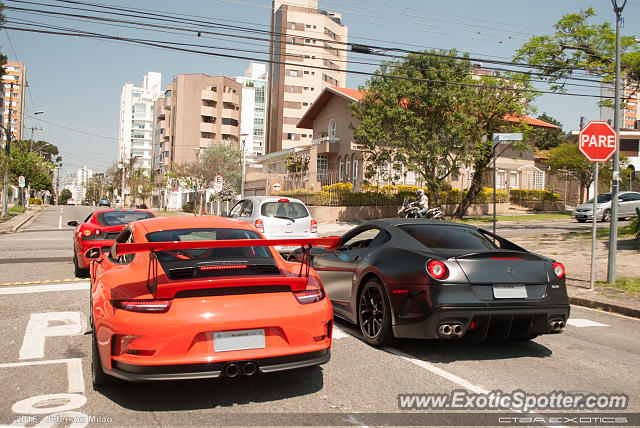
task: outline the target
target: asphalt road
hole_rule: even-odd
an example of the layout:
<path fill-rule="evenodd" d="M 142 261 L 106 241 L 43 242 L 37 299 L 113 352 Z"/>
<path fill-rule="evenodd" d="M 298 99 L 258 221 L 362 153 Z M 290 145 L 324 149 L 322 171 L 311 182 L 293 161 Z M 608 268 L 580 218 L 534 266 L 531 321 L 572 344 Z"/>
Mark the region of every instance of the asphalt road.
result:
<path fill-rule="evenodd" d="M 402 341 L 389 348 L 375 349 L 364 343 L 353 326 L 337 321 L 330 362 L 322 367 L 233 379 L 186 381 L 138 384 L 120 382 L 111 387 L 96 391 L 92 390 L 89 371 L 91 338 L 88 332 L 88 281 L 71 282 L 73 275 L 70 220 L 81 220 L 89 214 L 91 207 L 51 207 L 37 217 L 23 232 L 0 236 L 0 282 L 36 281 L 40 284 L 0 286 L 0 385 L 0 425 L 18 421 L 28 426 L 58 421 L 60 426 L 70 426 L 69 418 L 87 415 L 93 418 L 92 426 L 277 425 L 508 425 L 532 416 L 513 411 L 503 412 L 435 410 L 399 411 L 398 394 L 450 393 L 454 390 L 476 392 L 500 390 L 508 393 L 517 390 L 538 394 L 559 391 L 586 393 L 627 394 L 628 409 L 612 412 L 590 412 L 580 409 L 553 414 L 574 418 L 577 411 L 581 416 L 579 425 L 606 425 L 598 418 L 605 414 L 626 418 L 627 425 L 640 425 L 640 320 L 573 306 L 568 327 L 562 335 L 543 336 L 529 342 L 471 344 L 447 341 Z M 566 426 L 576 426 L 573 420 L 559 419 Z M 65 280 L 59 283 L 41 283 L 54 280 Z"/>

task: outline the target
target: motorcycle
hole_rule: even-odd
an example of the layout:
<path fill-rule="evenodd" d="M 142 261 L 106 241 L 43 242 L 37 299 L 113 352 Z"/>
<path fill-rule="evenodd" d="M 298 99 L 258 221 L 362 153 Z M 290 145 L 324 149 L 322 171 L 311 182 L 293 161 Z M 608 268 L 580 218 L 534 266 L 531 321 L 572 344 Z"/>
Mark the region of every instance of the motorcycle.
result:
<path fill-rule="evenodd" d="M 409 198 L 405 198 L 403 202 L 402 206 L 398 211 L 398 216 L 404 218 L 419 218 L 418 213 L 420 209 L 415 202 L 409 202 Z M 429 219 L 443 219 L 443 214 L 442 209 L 438 206 L 426 210 L 427 211 L 422 218 Z"/>

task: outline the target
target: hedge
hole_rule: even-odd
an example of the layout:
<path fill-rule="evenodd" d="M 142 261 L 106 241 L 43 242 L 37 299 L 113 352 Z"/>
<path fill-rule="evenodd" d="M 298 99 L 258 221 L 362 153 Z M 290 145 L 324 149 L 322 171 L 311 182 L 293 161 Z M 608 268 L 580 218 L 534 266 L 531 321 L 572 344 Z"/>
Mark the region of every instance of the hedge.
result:
<path fill-rule="evenodd" d="M 546 190 L 535 190 L 515 189 L 511 189 L 510 192 L 510 201 L 516 204 L 523 205 L 528 202 L 548 201 L 549 202 L 560 201 L 560 194 L 556 193 Z"/>

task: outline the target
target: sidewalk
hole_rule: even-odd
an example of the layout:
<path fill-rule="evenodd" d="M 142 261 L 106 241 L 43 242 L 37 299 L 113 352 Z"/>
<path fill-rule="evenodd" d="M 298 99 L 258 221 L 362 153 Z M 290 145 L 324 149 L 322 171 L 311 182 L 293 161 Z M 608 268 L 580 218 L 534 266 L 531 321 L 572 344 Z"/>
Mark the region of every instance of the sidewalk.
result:
<path fill-rule="evenodd" d="M 16 231 L 23 226 L 34 217 L 47 207 L 49 205 L 31 205 L 25 212 L 13 216 L 4 222 L 0 223 L 0 234 L 12 233 Z"/>

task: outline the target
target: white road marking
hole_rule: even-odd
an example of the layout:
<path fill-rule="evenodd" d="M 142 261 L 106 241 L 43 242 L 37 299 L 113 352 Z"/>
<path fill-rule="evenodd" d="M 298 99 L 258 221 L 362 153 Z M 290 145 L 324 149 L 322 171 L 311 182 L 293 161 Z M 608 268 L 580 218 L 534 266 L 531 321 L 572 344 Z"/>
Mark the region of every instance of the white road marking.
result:
<path fill-rule="evenodd" d="M 339 339 L 351 336 L 338 328 L 334 325 L 332 333 L 332 339 Z"/>
<path fill-rule="evenodd" d="M 62 229 L 62 214 L 60 214 L 59 219 L 58 225 L 58 229 Z"/>
<path fill-rule="evenodd" d="M 44 358 L 45 337 L 69 336 L 82 334 L 82 329 L 81 316 L 79 312 L 51 312 L 47 313 L 32 313 L 26 329 L 19 355 L 19 360 Z M 53 322 L 62 323 L 58 325 L 49 325 Z"/>
<path fill-rule="evenodd" d="M 33 361 L 9 363 L 0 363 L 0 368 L 9 368 L 44 365 L 55 364 L 60 364 L 64 363 L 67 364 L 68 386 L 68 393 L 84 393 L 85 388 L 82 367 L 82 362 L 81 358 L 71 358 L 69 359 L 62 359 L 38 361 Z"/>
<path fill-rule="evenodd" d="M 565 324 L 570 325 L 576 327 L 608 327 L 609 325 L 586 319 L 574 318 L 570 318 Z"/>
<path fill-rule="evenodd" d="M 623 318 L 630 320 L 636 321 L 640 321 L 640 318 L 631 317 L 626 315 L 620 314 L 613 312 L 606 311 L 599 309 L 591 308 L 583 306 L 571 305 L 572 306 L 577 309 L 578 308 L 581 310 L 586 310 L 596 312 L 600 314 L 604 314 L 618 317 Z"/>
<path fill-rule="evenodd" d="M 43 292 L 62 291 L 89 290 L 89 281 L 86 282 L 60 283 L 54 283 L 45 285 L 25 286 L 17 286 L 4 288 L 0 288 L 0 295 L 23 294 Z"/>
<path fill-rule="evenodd" d="M 58 412 L 62 412 L 76 409 L 83 406 L 87 400 L 84 395 L 76 394 L 66 394 L 50 394 L 34 396 L 14 403 L 12 407 L 12 411 L 17 414 L 42 415 Z M 44 404 L 62 402 L 63 403 L 54 407 L 45 405 Z"/>

